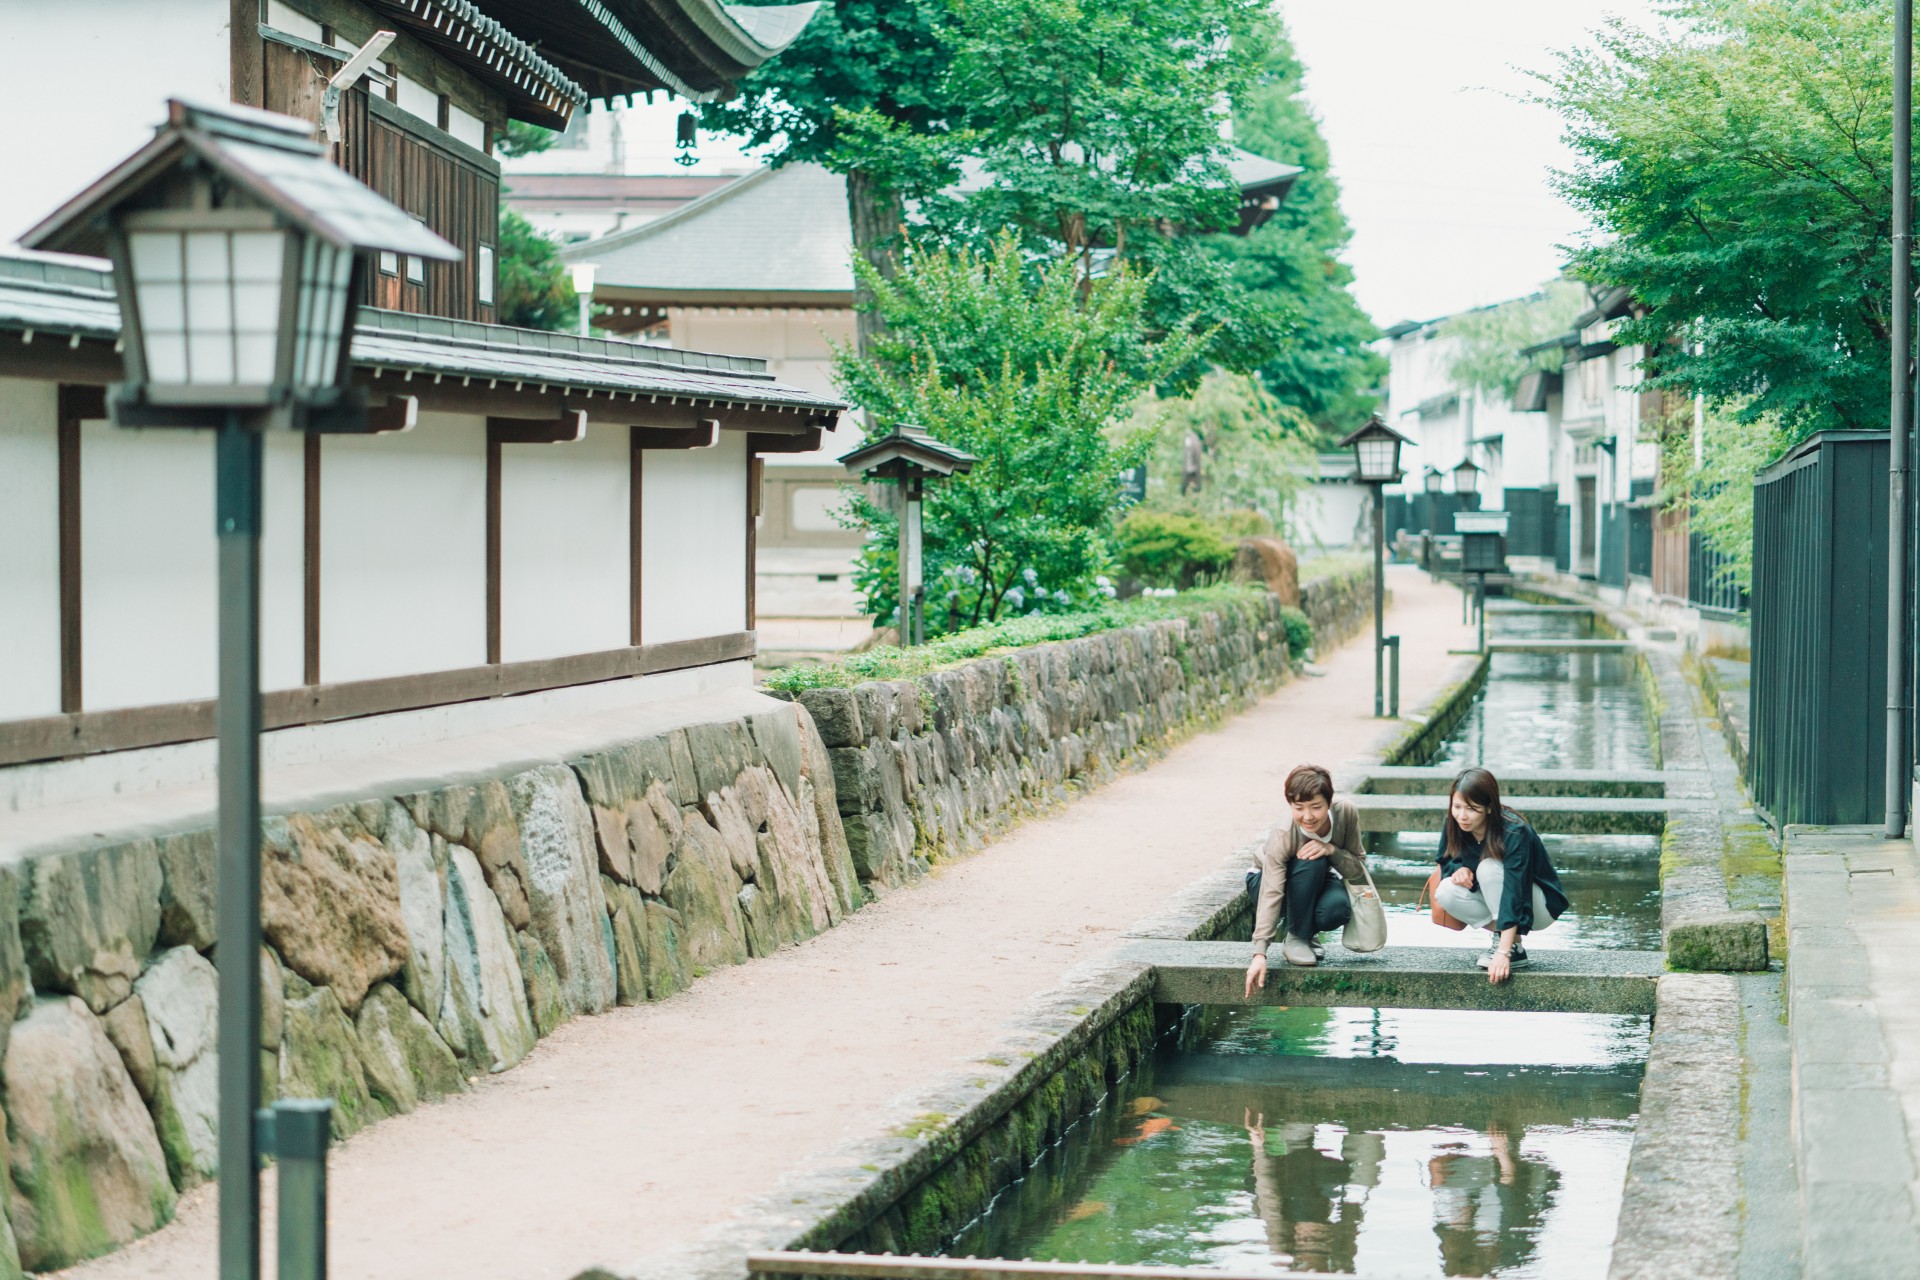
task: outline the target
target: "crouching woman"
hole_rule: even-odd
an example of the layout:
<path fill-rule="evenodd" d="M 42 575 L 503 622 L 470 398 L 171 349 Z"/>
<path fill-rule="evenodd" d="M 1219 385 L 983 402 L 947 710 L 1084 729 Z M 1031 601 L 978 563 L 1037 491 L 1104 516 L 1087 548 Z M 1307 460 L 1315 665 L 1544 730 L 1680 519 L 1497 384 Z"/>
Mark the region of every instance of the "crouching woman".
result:
<path fill-rule="evenodd" d="M 1524 939 L 1530 932 L 1548 927 L 1569 905 L 1540 837 L 1522 817 L 1503 806 L 1496 777 L 1484 769 L 1470 768 L 1460 773 L 1453 783 L 1438 855 L 1440 881 L 1434 892 L 1435 906 L 1469 926 L 1484 927 L 1495 934 L 1491 950 L 1476 961 L 1496 984 L 1506 981 L 1514 968 L 1528 962 Z"/>

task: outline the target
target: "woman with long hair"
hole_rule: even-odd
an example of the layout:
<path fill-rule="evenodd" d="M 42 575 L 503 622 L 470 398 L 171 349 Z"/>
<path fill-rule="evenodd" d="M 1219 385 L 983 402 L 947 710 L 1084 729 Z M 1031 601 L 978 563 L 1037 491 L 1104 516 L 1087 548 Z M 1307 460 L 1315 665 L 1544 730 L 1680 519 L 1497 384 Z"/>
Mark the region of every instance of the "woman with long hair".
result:
<path fill-rule="evenodd" d="M 1539 836 L 1521 816 L 1502 804 L 1497 778 L 1484 768 L 1467 768 L 1453 781 L 1437 859 L 1440 879 L 1434 893 L 1435 906 L 1469 926 L 1488 928 L 1495 936 L 1490 951 L 1476 961 L 1496 984 L 1506 981 L 1514 968 L 1527 963 L 1524 935 L 1549 926 L 1569 904 Z"/>

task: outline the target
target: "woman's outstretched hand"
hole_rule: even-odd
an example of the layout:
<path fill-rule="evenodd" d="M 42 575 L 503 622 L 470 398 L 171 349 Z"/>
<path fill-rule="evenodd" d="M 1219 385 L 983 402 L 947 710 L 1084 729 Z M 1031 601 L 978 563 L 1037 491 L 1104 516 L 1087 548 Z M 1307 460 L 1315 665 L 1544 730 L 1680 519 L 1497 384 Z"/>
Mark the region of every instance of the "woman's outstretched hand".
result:
<path fill-rule="evenodd" d="M 1465 889 L 1473 889 L 1474 879 L 1473 871 L 1467 867 L 1459 867 L 1449 878 L 1450 882 Z"/>
<path fill-rule="evenodd" d="M 1256 989 L 1264 987 L 1267 975 L 1267 962 L 1264 954 L 1253 958 L 1247 970 L 1245 982 L 1245 995 L 1248 1000 L 1252 999 Z"/>
<path fill-rule="evenodd" d="M 1504 982 L 1511 976 L 1511 965 L 1509 955 L 1503 951 L 1496 951 L 1489 960 L 1488 967 L 1488 974 L 1490 983 L 1496 985 Z"/>

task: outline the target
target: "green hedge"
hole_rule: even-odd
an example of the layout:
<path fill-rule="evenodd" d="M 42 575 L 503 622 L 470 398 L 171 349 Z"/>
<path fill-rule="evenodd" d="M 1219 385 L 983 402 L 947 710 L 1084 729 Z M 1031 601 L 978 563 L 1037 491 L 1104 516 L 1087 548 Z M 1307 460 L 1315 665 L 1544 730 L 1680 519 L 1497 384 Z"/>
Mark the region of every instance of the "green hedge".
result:
<path fill-rule="evenodd" d="M 868 681 L 906 678 L 927 674 L 998 651 L 1069 639 L 1166 619 L 1189 619 L 1226 610 L 1238 610 L 1251 618 L 1270 596 L 1262 586 L 1218 585 L 1157 597 L 1143 596 L 1072 613 L 1023 617 L 962 631 L 911 649 L 883 646 L 830 663 L 789 667 L 770 673 L 764 683 L 767 688 L 791 693 L 810 688 L 851 686 Z M 1311 625 L 1299 610 L 1283 609 L 1290 654 L 1297 658 L 1312 644 Z"/>

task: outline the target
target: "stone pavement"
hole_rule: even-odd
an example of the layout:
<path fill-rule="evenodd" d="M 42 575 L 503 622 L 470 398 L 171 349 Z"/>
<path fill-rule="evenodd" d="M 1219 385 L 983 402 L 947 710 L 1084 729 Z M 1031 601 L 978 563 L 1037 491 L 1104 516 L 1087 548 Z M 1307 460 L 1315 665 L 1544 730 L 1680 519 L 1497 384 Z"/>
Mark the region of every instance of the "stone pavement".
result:
<path fill-rule="evenodd" d="M 1252 842 L 1285 809 L 1279 785 L 1292 764 L 1320 759 L 1350 782 L 1383 734 L 1372 715 L 1372 655 L 1364 638 L 1327 653 L 1318 674 L 1295 680 L 1246 713 L 1134 772 L 863 909 L 829 932 L 754 963 L 716 971 L 672 999 L 572 1021 L 541 1043 L 518 1069 L 480 1082 L 471 1092 L 371 1127 L 337 1149 L 332 1166 L 331 1259 L 335 1280 L 565 1280 L 594 1265 L 622 1265 L 694 1240 L 846 1140 L 886 1130 L 888 1101 L 993 1049 L 1010 1017 L 1077 963 L 1110 954 L 1130 927 Z M 1390 629 L 1404 635 L 1403 702 L 1410 707 L 1459 678 L 1469 631 L 1460 625 L 1458 593 L 1411 570 L 1392 570 Z M 214 1205 L 210 1187 L 186 1196 L 174 1225 L 69 1276 L 187 1280 L 214 1275 Z"/>
<path fill-rule="evenodd" d="M 1801 1194 L 1803 1274 L 1808 1277 L 1871 1277 L 1920 1273 L 1920 981 L 1920 866 L 1911 840 L 1887 841 L 1876 828 L 1787 828 L 1785 874 L 1789 950 L 1787 993 L 1792 1069 L 1793 1128 Z"/>

